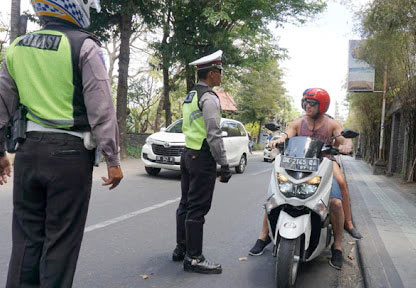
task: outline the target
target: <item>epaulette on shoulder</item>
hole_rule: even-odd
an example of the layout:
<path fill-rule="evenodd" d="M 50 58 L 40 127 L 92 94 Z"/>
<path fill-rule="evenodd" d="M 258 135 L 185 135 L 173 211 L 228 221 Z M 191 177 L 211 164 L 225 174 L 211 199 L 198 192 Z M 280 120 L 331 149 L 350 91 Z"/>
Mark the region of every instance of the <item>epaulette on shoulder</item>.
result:
<path fill-rule="evenodd" d="M 101 48 L 102 44 L 100 40 L 99 40 L 98 36 L 86 30 L 80 29 L 80 31 L 89 35 L 90 39 L 91 39 L 97 43 L 97 46 L 98 44 Z"/>

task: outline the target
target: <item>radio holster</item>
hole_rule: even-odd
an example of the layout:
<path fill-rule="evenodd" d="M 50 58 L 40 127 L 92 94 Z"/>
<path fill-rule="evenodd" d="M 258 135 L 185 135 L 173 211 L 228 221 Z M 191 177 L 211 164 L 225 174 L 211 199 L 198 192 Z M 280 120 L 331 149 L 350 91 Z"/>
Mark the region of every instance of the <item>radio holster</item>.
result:
<path fill-rule="evenodd" d="M 25 141 L 26 137 L 26 129 L 27 121 L 26 116 L 27 112 L 27 108 L 19 103 L 18 107 L 6 125 L 5 134 L 6 132 L 6 148 L 8 153 L 15 153 L 19 145 Z"/>

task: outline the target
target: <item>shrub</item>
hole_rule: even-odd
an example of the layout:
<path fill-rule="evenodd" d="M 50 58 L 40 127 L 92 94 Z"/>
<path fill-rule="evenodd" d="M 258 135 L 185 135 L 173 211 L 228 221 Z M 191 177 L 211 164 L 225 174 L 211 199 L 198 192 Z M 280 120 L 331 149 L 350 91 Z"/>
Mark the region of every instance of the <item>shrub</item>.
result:
<path fill-rule="evenodd" d="M 264 149 L 264 145 L 260 144 L 257 144 L 257 143 L 253 145 L 253 149 L 254 151 L 263 150 Z"/>
<path fill-rule="evenodd" d="M 127 145 L 127 156 L 130 158 L 137 158 L 137 159 L 141 158 L 142 145 L 135 146 L 129 145 Z"/>

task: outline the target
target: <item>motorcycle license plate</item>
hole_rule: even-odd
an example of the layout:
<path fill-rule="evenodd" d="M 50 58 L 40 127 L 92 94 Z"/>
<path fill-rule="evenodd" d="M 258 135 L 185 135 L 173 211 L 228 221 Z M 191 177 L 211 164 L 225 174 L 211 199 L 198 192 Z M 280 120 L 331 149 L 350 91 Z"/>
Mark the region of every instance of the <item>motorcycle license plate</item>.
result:
<path fill-rule="evenodd" d="M 156 156 L 156 162 L 162 163 L 165 164 L 173 164 L 175 163 L 175 159 L 174 157 L 166 156 Z"/>
<path fill-rule="evenodd" d="M 288 156 L 282 156 L 281 162 L 280 163 L 280 167 L 284 168 L 284 169 L 297 171 L 306 172 L 314 172 L 318 170 L 319 164 L 319 159 L 315 158 L 299 158 Z"/>

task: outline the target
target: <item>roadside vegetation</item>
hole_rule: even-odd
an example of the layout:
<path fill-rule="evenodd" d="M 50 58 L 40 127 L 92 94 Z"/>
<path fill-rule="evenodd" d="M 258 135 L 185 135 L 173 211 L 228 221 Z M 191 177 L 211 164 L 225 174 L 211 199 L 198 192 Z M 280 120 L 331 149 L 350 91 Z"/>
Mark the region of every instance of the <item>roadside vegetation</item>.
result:
<path fill-rule="evenodd" d="M 141 157 L 142 145 L 135 146 L 131 145 L 127 145 L 127 157 L 132 158 L 140 159 Z"/>
<path fill-rule="evenodd" d="M 373 0 L 364 10 L 357 14 L 360 18 L 360 29 L 363 39 L 366 39 L 360 47 L 359 54 L 360 58 L 374 67 L 376 72 L 375 90 L 383 90 L 383 81 L 385 71 L 387 76 L 386 103 L 385 138 L 384 147 L 389 147 L 391 138 L 392 122 L 390 110 L 399 109 L 402 116 L 401 121 L 409 138 L 409 147 L 406 173 L 403 177 L 412 181 L 416 179 L 414 171 L 416 159 L 416 49 L 416 2 L 412 0 Z M 347 98 L 350 112 L 346 126 L 359 130 L 362 134 L 361 138 L 364 144 L 362 153 L 365 159 L 372 164 L 378 159 L 380 135 L 380 127 L 382 100 L 381 93 L 350 93 Z M 383 157 L 388 160 L 389 149 L 385 149 Z"/>

